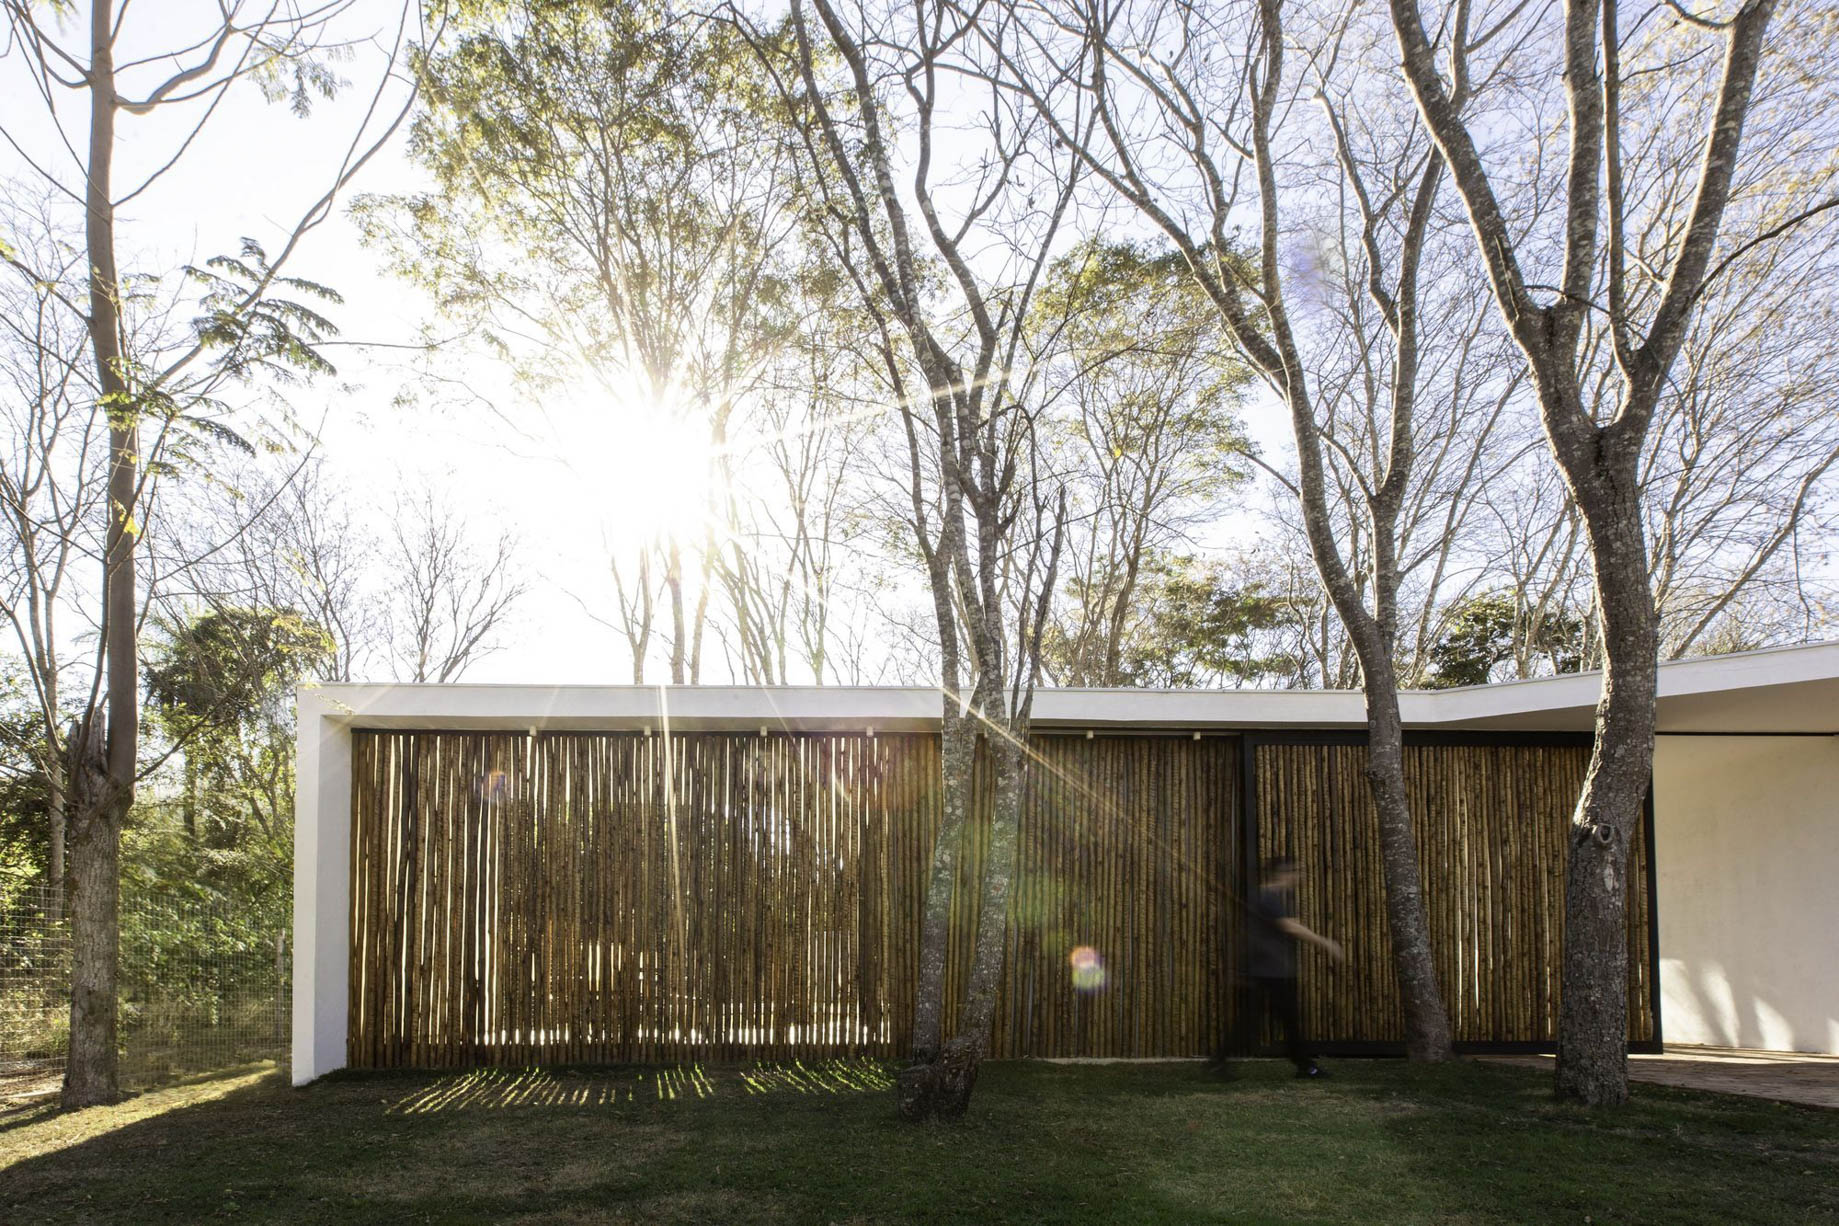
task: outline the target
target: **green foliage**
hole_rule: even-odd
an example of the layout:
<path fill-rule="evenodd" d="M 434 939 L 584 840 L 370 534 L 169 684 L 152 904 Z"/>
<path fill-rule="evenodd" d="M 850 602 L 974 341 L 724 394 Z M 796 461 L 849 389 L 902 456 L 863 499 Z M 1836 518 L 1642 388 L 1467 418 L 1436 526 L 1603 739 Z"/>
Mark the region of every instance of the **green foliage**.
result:
<path fill-rule="evenodd" d="M 1145 563 L 1120 651 L 1115 684 L 1159 688 L 1286 683 L 1303 668 L 1293 655 L 1270 647 L 1270 632 L 1295 616 L 1287 601 L 1256 582 L 1237 582 L 1229 565 L 1185 555 L 1155 554 Z M 1062 631 L 1052 632 L 1043 653 L 1055 676 L 1094 676 L 1095 663 L 1074 658 L 1081 648 Z M 1074 582 L 1069 593 L 1075 602 L 1088 599 L 1082 583 Z M 1097 645 L 1088 641 L 1083 650 L 1092 651 Z"/>
<path fill-rule="evenodd" d="M 487 0 L 459 6 L 443 49 L 420 63 L 425 105 L 411 133 L 410 153 L 435 180 L 434 191 L 414 196 L 360 199 L 354 209 L 370 240 L 391 252 L 397 271 L 428 288 L 445 311 L 478 325 L 486 342 L 535 381 L 555 377 L 556 353 L 600 370 L 646 378 L 655 389 L 676 382 L 699 394 L 790 334 L 797 322 L 791 273 L 773 260 L 786 199 L 779 101 L 745 41 L 728 23 L 687 21 L 654 2 L 597 3 L 574 0 Z M 523 352 L 533 325 L 547 339 L 540 354 Z"/>
<path fill-rule="evenodd" d="M 43 742 L 42 724 L 20 672 L 18 660 L 9 660 L 0 676 L 0 920 L 15 913 L 27 886 L 42 879 L 46 869 L 49 850 L 50 788 L 42 766 Z"/>
<path fill-rule="evenodd" d="M 1438 689 L 1486 684 L 1495 678 L 1497 668 L 1514 660 L 1517 643 L 1526 642 L 1548 661 L 1554 673 L 1576 672 L 1582 667 L 1583 619 L 1571 613 L 1555 613 L 1535 628 L 1528 613 L 1510 592 L 1486 592 L 1455 603 L 1445 611 L 1444 630 L 1429 652 L 1429 671 L 1423 682 L 1424 688 Z"/>
<path fill-rule="evenodd" d="M 334 649 L 327 633 L 292 610 L 219 608 L 179 622 L 162 622 L 163 639 L 145 668 L 147 691 L 158 728 L 179 753 L 180 771 L 134 810 L 123 874 L 148 892 L 234 899 L 264 932 L 285 926 L 291 880 L 293 753 L 289 700 L 293 687 Z"/>
<path fill-rule="evenodd" d="M 1268 671 L 1245 646 L 1252 629 L 1230 624 L 1229 607 L 1255 622 L 1265 615 L 1259 592 L 1235 590 L 1218 572 L 1203 576 L 1193 559 L 1175 555 L 1185 523 L 1217 515 L 1219 498 L 1248 479 L 1250 447 L 1237 412 L 1251 375 L 1222 333 L 1218 315 L 1177 254 L 1131 243 L 1090 240 L 1053 262 L 1038 299 L 1028 338 L 1047 374 L 1048 430 L 1069 481 L 1073 520 L 1067 582 L 1046 657 L 1053 675 L 1065 685 L 1178 685 L 1201 677 L 1245 683 Z"/>
<path fill-rule="evenodd" d="M 11 886 L 41 878 L 46 870 L 49 851 L 49 822 L 50 802 L 48 781 L 36 762 L 11 760 L 0 771 L 0 916 L 11 911 Z"/>
<path fill-rule="evenodd" d="M 1065 359 L 1061 387 L 1076 409 L 1065 417 L 1082 442 L 1096 451 L 1100 469 L 1121 464 L 1137 467 L 1165 458 L 1175 492 L 1186 498 L 1207 498 L 1247 479 L 1248 442 L 1235 412 L 1253 377 L 1225 337 L 1218 316 L 1177 252 L 1093 239 L 1054 261 L 1035 306 L 1032 343 Z"/>
<path fill-rule="evenodd" d="M 145 670 L 148 697 L 157 709 L 168 716 L 208 722 L 218 726 L 240 725 L 273 713 L 271 705 L 335 649 L 328 633 L 293 610 L 225 608 L 208 611 L 184 622 L 162 622 L 165 641 Z"/>
<path fill-rule="evenodd" d="M 244 381 L 259 374 L 288 384 L 299 376 L 337 373 L 316 347 L 338 333 L 331 321 L 306 304 L 306 298 L 333 304 L 343 303 L 340 294 L 328 287 L 305 279 L 277 274 L 258 241 L 245 237 L 239 256 L 215 255 L 202 266 L 187 266 L 186 275 L 203 290 L 199 306 L 202 313 L 191 325 L 199 345 L 214 353 L 216 369 Z M 275 291 L 289 291 L 297 297 L 280 297 Z"/>
<path fill-rule="evenodd" d="M 121 929 L 122 1039 L 136 1075 L 155 1077 L 182 1069 L 220 1067 L 249 1048 L 272 1048 L 277 1041 L 276 1010 L 286 975 L 275 942 L 291 929 L 294 766 L 289 696 L 294 685 L 333 649 L 327 633 L 292 610 L 221 608 L 157 626 L 162 636 L 144 670 L 153 728 L 177 756 L 143 786 L 123 832 Z"/>
<path fill-rule="evenodd" d="M 206 1007 L 225 996 L 248 993 L 251 976 L 267 984 L 274 979 L 273 953 L 275 936 L 291 931 L 291 823 L 245 824 L 233 840 L 224 837 L 221 825 L 211 837 L 195 836 L 181 825 L 172 805 L 155 804 L 138 808 L 124 836 L 123 896 L 135 903 L 122 909 L 122 960 L 126 980 L 132 984 L 159 985 L 159 992 L 141 991 L 137 995 Z"/>

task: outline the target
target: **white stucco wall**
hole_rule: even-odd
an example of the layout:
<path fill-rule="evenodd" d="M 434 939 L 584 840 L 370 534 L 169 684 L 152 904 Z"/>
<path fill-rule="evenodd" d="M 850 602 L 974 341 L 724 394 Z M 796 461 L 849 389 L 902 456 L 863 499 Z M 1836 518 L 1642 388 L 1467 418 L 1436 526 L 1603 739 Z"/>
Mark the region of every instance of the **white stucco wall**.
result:
<path fill-rule="evenodd" d="M 1655 763 L 1655 836 L 1663 1035 L 1666 1042 L 1839 1054 L 1839 736 L 1664 736 L 1658 740 Z"/>
<path fill-rule="evenodd" d="M 351 740 L 345 709 L 317 693 L 303 689 L 298 700 L 296 811 L 295 835 L 294 962 L 291 1071 L 294 1084 L 302 1084 L 345 1065 L 349 967 Z"/>

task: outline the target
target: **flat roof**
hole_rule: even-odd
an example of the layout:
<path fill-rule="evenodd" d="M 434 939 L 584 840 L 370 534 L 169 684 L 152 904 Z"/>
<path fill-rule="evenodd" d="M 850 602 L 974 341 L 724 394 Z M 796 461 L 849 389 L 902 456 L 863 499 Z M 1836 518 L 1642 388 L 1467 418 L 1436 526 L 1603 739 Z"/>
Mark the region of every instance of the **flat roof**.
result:
<path fill-rule="evenodd" d="M 922 730 L 937 727 L 942 694 L 926 687 L 765 686 L 539 686 L 459 683 L 455 684 L 321 684 L 300 686 L 298 697 L 301 718 L 326 717 L 356 728 L 619 730 L 644 728 L 813 730 L 848 729 Z M 1839 733 L 1839 641 L 1666 662 L 1659 666 L 1658 728 L 1661 733 Z M 1158 730 L 1357 729 L 1365 725 L 1364 698 L 1358 690 L 1169 690 L 1042 687 L 1035 692 L 1034 725 L 1043 730 L 1131 728 Z M 1411 730 L 1589 731 L 1600 690 L 1600 672 L 1591 672 L 1446 690 L 1403 692 L 1401 714 Z"/>

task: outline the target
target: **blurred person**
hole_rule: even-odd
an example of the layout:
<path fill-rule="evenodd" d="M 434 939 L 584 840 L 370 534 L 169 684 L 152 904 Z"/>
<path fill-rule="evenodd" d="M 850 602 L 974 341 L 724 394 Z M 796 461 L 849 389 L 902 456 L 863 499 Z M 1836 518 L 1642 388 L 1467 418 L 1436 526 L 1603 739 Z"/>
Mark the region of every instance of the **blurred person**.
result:
<path fill-rule="evenodd" d="M 1215 1060 L 1215 1071 L 1230 1074 L 1229 1057 L 1254 1053 L 1264 1019 L 1271 1016 L 1283 1031 L 1286 1053 L 1300 1078 L 1316 1079 L 1326 1076 L 1310 1051 L 1299 1013 L 1297 942 L 1307 942 L 1322 948 L 1335 963 L 1342 962 L 1344 955 L 1340 943 L 1316 933 L 1296 919 L 1295 891 L 1300 879 L 1298 865 L 1289 857 L 1275 857 L 1264 863 L 1259 891 L 1246 902 L 1246 995 L 1240 1010 L 1235 1041 Z"/>

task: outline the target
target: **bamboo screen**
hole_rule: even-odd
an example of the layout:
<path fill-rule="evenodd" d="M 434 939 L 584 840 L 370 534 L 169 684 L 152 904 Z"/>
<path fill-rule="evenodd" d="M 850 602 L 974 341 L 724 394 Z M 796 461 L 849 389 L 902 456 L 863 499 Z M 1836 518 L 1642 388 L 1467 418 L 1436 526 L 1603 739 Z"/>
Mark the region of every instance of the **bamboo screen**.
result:
<path fill-rule="evenodd" d="M 1566 839 L 1570 815 L 1581 790 L 1590 751 L 1582 746 L 1439 746 L 1406 746 L 1406 775 L 1418 830 L 1418 851 L 1438 976 L 1457 1042 L 1556 1042 Z M 1261 744 L 1254 751 L 1261 855 L 1290 854 L 1303 870 L 1297 908 L 1302 922 L 1344 943 L 1348 962 L 1337 968 L 1312 947 L 1303 950 L 1299 972 L 1305 1032 L 1351 1042 L 1402 1042 L 1403 1022 L 1392 971 L 1377 822 L 1364 774 L 1365 750 L 1362 746 Z M 1633 850 L 1628 918 L 1630 1040 L 1643 1042 L 1656 1036 L 1651 994 L 1645 838 Z"/>
<path fill-rule="evenodd" d="M 909 1043 L 923 895 L 939 820 L 938 739 L 930 734 L 543 734 L 360 732 L 354 735 L 349 1064 L 378 1067 L 904 1054 Z M 1211 1052 L 1225 1025 L 1242 877 L 1237 737 L 1036 737 L 1022 814 L 1003 984 L 992 1049 L 996 1056 L 1188 1056 Z M 1441 972 L 1460 1040 L 1548 1042 L 1554 1029 L 1563 821 L 1582 781 L 1579 749 L 1411 749 L 1411 783 L 1430 834 L 1421 841 Z M 1356 748 L 1270 745 L 1256 748 L 1262 847 L 1294 853 L 1312 869 L 1302 914 L 1348 944 L 1350 965 L 1303 967 L 1310 1033 L 1327 1041 L 1398 1039 L 1376 845 Z M 948 1030 L 967 967 L 984 837 L 974 828 L 959 856 L 946 993 Z M 1638 888 L 1630 929 L 1638 1038 L 1648 1035 L 1645 891 Z"/>
<path fill-rule="evenodd" d="M 1239 743 L 1237 738 L 1042 736 L 1035 739 L 1020 827 L 1006 967 L 992 1045 L 994 1055 L 1142 1057 L 1202 1055 L 1216 1048 L 1225 1022 L 1231 960 L 1226 925 L 1241 913 L 1231 902 L 1239 866 Z M 968 933 L 969 910 L 953 928 Z"/>
<path fill-rule="evenodd" d="M 354 736 L 349 1064 L 358 1067 L 789 1057 L 839 1053 L 898 1055 L 909 1046 L 922 902 L 939 815 L 937 738 L 927 735 L 543 734 L 361 732 Z M 1219 1025 L 1224 990 L 1221 886 L 1235 870 L 1236 739 L 1040 738 L 1022 818 L 1007 962 L 993 1051 L 1000 1055 L 1146 1055 L 1207 1050 Z M 958 1001 L 975 921 L 975 881 L 986 839 L 973 829 L 959 861 L 946 1000 Z"/>

